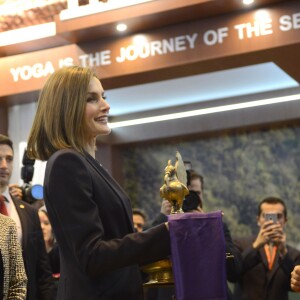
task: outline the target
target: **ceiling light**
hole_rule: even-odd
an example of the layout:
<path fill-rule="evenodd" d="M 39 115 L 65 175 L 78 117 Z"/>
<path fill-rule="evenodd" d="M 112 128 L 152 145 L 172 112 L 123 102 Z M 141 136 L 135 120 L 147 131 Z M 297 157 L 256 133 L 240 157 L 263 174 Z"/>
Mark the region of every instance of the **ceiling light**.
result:
<path fill-rule="evenodd" d="M 135 35 L 132 40 L 134 41 L 132 42 L 136 45 L 140 45 L 146 43 L 148 41 L 146 35 L 142 34 L 137 34 L 139 35 Z"/>
<path fill-rule="evenodd" d="M 117 31 L 122 32 L 126 31 L 127 29 L 127 25 L 123 23 L 121 23 L 116 26 Z"/>
<path fill-rule="evenodd" d="M 271 22 L 271 20 L 270 11 L 265 9 L 259 9 L 261 10 L 257 10 L 254 14 L 255 20 L 266 21 Z"/>
<path fill-rule="evenodd" d="M 245 5 L 249 5 L 255 2 L 253 1 L 255 0 L 243 0 L 243 4 Z"/>
<path fill-rule="evenodd" d="M 294 95 L 286 96 L 253 101 L 235 104 L 232 104 L 220 106 L 201 109 L 196 110 L 177 113 L 163 115 L 137 119 L 117 122 L 109 123 L 109 128 L 117 128 L 143 124 L 170 120 L 197 116 L 210 114 L 215 113 L 241 109 L 261 106 L 273 104 L 300 100 L 300 94 L 296 94 Z"/>

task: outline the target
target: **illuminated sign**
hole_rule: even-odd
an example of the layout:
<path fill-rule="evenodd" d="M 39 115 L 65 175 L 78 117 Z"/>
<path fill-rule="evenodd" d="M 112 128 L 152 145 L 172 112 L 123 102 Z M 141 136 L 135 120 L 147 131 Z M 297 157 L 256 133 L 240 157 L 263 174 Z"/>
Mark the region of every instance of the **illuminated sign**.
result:
<path fill-rule="evenodd" d="M 268 10 L 268 17 L 258 17 L 260 10 L 238 15 L 207 19 L 163 28 L 142 34 L 122 37 L 115 39 L 106 39 L 79 44 L 74 44 L 35 52 L 0 58 L 0 97 L 39 90 L 44 83 L 47 77 L 57 69 L 65 66 L 78 65 L 94 68 L 102 79 L 116 78 L 120 76 L 127 76 L 176 67 L 184 67 L 189 64 L 196 64 L 214 59 L 260 51 L 275 47 L 280 47 L 300 43 L 300 3 L 294 3 L 297 5 L 279 6 Z"/>

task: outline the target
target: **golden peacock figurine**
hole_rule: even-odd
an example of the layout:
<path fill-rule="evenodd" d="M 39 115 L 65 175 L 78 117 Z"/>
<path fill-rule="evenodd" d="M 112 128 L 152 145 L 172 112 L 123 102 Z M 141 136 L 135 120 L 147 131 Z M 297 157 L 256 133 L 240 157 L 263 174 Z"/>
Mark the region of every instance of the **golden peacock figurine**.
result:
<path fill-rule="evenodd" d="M 185 196 L 189 194 L 189 190 L 186 186 L 187 178 L 185 167 L 181 155 L 177 150 L 176 155 L 176 162 L 174 167 L 171 163 L 171 160 L 168 161 L 168 164 L 165 169 L 164 182 L 163 186 L 160 189 L 160 196 L 170 202 L 172 206 L 171 214 L 178 213 L 182 213 L 182 206 Z"/>
<path fill-rule="evenodd" d="M 177 150 L 176 155 L 176 162 L 174 167 L 171 163 L 171 160 L 169 160 L 167 165 L 164 170 L 164 183 L 160 190 L 160 196 L 170 202 L 172 206 L 171 214 L 181 213 L 183 201 L 185 197 L 189 192 L 186 186 L 187 182 L 187 176 L 185 167 L 181 155 Z M 147 287 L 168 286 L 174 286 L 174 281 L 171 262 L 169 258 L 167 258 L 147 265 L 142 267 L 143 272 L 147 273 L 149 276 L 149 281 L 143 285 Z"/>

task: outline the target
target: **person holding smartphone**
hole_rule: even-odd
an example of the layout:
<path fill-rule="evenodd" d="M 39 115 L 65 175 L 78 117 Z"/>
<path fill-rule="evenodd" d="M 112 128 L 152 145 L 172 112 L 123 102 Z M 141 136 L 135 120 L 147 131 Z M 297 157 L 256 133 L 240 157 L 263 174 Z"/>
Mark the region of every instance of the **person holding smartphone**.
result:
<path fill-rule="evenodd" d="M 290 288 L 291 273 L 295 265 L 299 264 L 300 260 L 300 252 L 296 249 L 288 245 L 286 241 L 286 235 L 284 229 L 287 222 L 287 211 L 285 203 L 282 199 L 274 197 L 269 197 L 262 200 L 258 205 L 257 223 L 259 227 L 259 233 L 254 237 L 248 237 L 243 239 L 235 240 L 236 244 L 242 253 L 243 258 L 242 273 L 238 282 L 235 287 L 234 295 L 234 299 L 239 300 L 288 300 L 288 295 Z"/>

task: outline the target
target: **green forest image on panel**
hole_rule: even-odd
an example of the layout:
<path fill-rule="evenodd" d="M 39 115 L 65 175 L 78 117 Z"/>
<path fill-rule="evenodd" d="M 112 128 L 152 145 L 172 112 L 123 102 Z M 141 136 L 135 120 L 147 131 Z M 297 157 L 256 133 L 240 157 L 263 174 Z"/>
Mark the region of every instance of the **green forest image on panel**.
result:
<path fill-rule="evenodd" d="M 181 153 L 183 160 L 191 162 L 193 169 L 204 176 L 204 208 L 205 212 L 220 210 L 224 211 L 224 220 L 228 225 L 233 236 L 240 237 L 257 233 L 258 228 L 256 219 L 258 203 L 265 197 L 274 196 L 282 198 L 286 203 L 288 211 L 288 222 L 286 226 L 287 240 L 289 244 L 300 248 L 300 199 L 299 194 L 300 186 L 299 182 L 300 176 L 300 127 L 293 126 L 259 131 L 252 131 L 232 134 L 225 134 L 213 137 L 171 143 L 167 142 L 127 146 L 122 151 L 123 173 L 124 179 L 123 186 L 131 198 L 133 207 L 142 208 L 147 214 L 150 221 L 159 213 L 162 200 L 159 195 L 159 190 L 163 183 L 164 170 L 170 158 L 174 165 L 176 150 Z"/>

